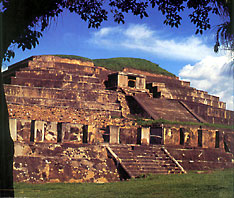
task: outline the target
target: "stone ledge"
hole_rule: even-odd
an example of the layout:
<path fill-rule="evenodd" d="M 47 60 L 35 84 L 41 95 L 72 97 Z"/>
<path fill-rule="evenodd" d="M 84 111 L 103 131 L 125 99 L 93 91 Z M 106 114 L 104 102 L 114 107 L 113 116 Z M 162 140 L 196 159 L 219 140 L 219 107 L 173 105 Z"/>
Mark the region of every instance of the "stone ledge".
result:
<path fill-rule="evenodd" d="M 94 76 L 79 75 L 63 73 L 59 72 L 55 73 L 39 72 L 33 72 L 29 70 L 30 71 L 24 71 L 16 72 L 16 78 L 20 78 L 29 79 L 30 76 L 30 79 L 38 79 L 38 78 L 42 80 L 51 80 L 69 82 L 83 82 L 83 81 L 87 82 L 100 83 L 100 79 Z"/>
<path fill-rule="evenodd" d="M 25 78 L 12 77 L 11 79 L 11 83 L 14 85 L 28 86 L 31 87 L 37 87 L 56 88 L 63 88 L 82 89 L 104 89 L 105 87 L 105 86 L 99 83 L 89 82 L 79 82 L 69 81 L 51 80 L 49 79 Z"/>
<path fill-rule="evenodd" d="M 70 107 L 82 109 L 91 109 L 110 110 L 108 111 L 116 110 L 120 110 L 120 105 L 117 103 L 112 103 L 108 101 L 105 102 L 107 103 L 103 103 L 95 101 L 83 101 L 79 100 L 59 99 L 55 99 L 35 98 L 22 97 L 10 96 L 6 96 L 7 103 L 9 104 L 28 105 L 35 105 L 49 107 Z"/>
<path fill-rule="evenodd" d="M 94 101 L 102 103 L 106 102 L 109 103 L 116 103 L 118 99 L 118 93 L 116 92 L 105 90 L 90 90 L 88 93 L 86 90 L 78 89 L 69 89 L 47 88 L 37 88 L 33 87 L 5 85 L 5 87 L 4 85 L 6 97 L 10 99 L 14 98 L 14 97 L 18 98 L 19 97 L 33 99 L 33 98 L 38 99 L 59 100 L 63 99 L 64 100 L 88 101 Z"/>
<path fill-rule="evenodd" d="M 52 55 L 43 55 L 39 56 L 32 56 L 32 60 L 37 62 L 40 61 L 45 62 L 43 61 L 50 62 L 63 63 L 76 64 L 80 65 L 81 64 L 88 66 L 94 66 L 93 62 L 91 61 L 86 61 L 74 59 L 67 58 L 63 58 L 58 56 Z"/>

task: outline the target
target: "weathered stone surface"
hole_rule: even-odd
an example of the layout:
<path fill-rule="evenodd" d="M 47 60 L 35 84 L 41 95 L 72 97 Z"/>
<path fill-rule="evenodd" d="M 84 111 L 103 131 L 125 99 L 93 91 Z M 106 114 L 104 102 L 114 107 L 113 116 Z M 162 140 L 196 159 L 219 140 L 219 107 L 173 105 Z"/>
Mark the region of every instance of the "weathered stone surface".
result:
<path fill-rule="evenodd" d="M 57 122 L 46 122 L 44 126 L 44 142 L 58 143 L 57 142 L 57 135 L 58 137 L 57 130 Z"/>
<path fill-rule="evenodd" d="M 110 125 L 115 123 L 119 125 L 121 125 L 121 121 L 124 119 L 118 119 L 116 118 L 112 119 L 111 116 L 115 117 L 119 117 L 122 115 L 121 114 L 120 110 L 112 110 L 114 111 L 95 109 L 79 109 L 68 107 L 58 108 L 60 107 L 49 107 L 33 105 L 22 105 L 8 104 L 9 114 L 12 119 L 16 118 L 21 119 L 40 120 L 52 122 L 58 122 L 79 123 L 86 124 L 91 123 L 96 124 L 96 123 L 100 126 L 106 125 L 109 123 Z M 127 120 L 124 122 L 126 123 L 129 121 Z"/>
<path fill-rule="evenodd" d="M 233 168 L 233 157 L 231 153 L 226 153 L 225 151 L 221 151 L 218 149 L 214 149 L 208 148 L 210 149 L 199 148 L 195 148 L 191 149 L 191 148 L 166 147 L 173 157 L 187 170 L 211 170 L 229 168 Z"/>
<path fill-rule="evenodd" d="M 17 139 L 17 120 L 15 119 L 9 119 L 9 125 L 11 136 L 13 141 L 16 141 Z"/>
<path fill-rule="evenodd" d="M 107 154 L 105 148 L 100 146 L 87 145 L 78 147 L 71 144 L 69 145 L 47 144 L 40 145 L 36 144 L 30 146 L 26 146 L 25 144 L 16 143 L 16 147 L 19 151 L 15 157 L 14 162 L 14 180 L 17 182 L 40 183 L 49 182 L 94 182 L 101 183 L 113 181 L 118 181 L 118 174 L 113 161 L 107 158 Z"/>
<path fill-rule="evenodd" d="M 189 82 L 181 81 L 175 77 L 171 77 L 155 74 L 150 73 L 129 68 L 125 68 L 124 71 L 126 72 L 130 72 L 138 74 L 142 74 L 146 76 L 147 83 L 151 83 L 151 89 L 156 88 L 155 91 L 159 94 L 154 95 L 158 97 L 163 97 L 168 99 L 172 99 L 181 100 L 187 104 L 192 110 L 208 122 L 214 123 L 218 123 L 232 125 L 234 116 L 232 111 L 225 110 L 226 104 L 220 101 L 218 97 L 210 95 L 206 92 L 200 90 L 196 90 L 196 89 L 189 86 Z"/>
<path fill-rule="evenodd" d="M 183 146 L 192 148 L 199 147 L 198 142 L 198 131 L 201 130 L 202 132 L 202 148 L 212 148 L 210 149 L 216 148 L 216 141 L 218 141 L 218 148 L 222 150 L 223 151 L 225 150 L 224 145 L 224 134 L 227 134 L 226 130 L 220 130 L 209 128 L 203 127 L 205 128 L 200 127 L 190 126 L 186 126 L 174 125 L 176 126 L 165 125 L 164 128 L 164 144 L 166 145 L 183 145 Z M 183 143 L 181 144 L 181 136 L 180 134 L 182 128 L 184 132 L 184 134 Z M 219 133 L 219 137 L 220 138 L 216 139 L 216 135 L 217 131 Z"/>
<path fill-rule="evenodd" d="M 145 111 L 149 116 L 156 120 L 161 118 L 167 120 L 177 121 L 190 122 L 198 122 L 198 120 L 185 109 L 178 101 L 165 99 L 159 99 L 142 96 L 141 94 L 134 96 L 134 98 L 138 103 Z"/>
<path fill-rule="evenodd" d="M 123 144 L 137 144 L 137 130 L 133 128 L 127 129 L 129 128 L 121 128 L 120 131 L 120 143 Z"/>
<path fill-rule="evenodd" d="M 234 115 L 232 111 L 227 111 L 223 102 L 219 101 L 218 97 L 212 96 L 205 92 L 191 88 L 189 82 L 181 81 L 176 77 L 169 77 L 127 68 L 122 72 L 116 72 L 100 67 L 94 66 L 92 62 L 88 61 L 73 60 L 54 56 L 35 56 L 12 66 L 3 74 L 5 83 L 12 84 L 4 86 L 9 110 L 11 134 L 15 142 L 15 156 L 14 167 L 15 181 L 36 183 L 41 182 L 95 182 L 100 183 L 119 180 L 115 164 L 112 159 L 108 158 L 105 148 L 99 145 L 110 143 L 115 146 L 131 144 L 129 154 L 134 151 L 137 157 L 131 159 L 135 167 L 137 160 L 145 164 L 143 156 L 154 156 L 160 158 L 151 149 L 150 144 L 162 144 L 169 149 L 172 155 L 188 169 L 212 169 L 212 162 L 216 162 L 213 168 L 230 167 L 233 157 L 224 151 L 233 151 L 233 131 L 192 125 L 162 125 L 143 127 L 136 124 L 134 117 L 138 116 L 153 119 L 165 119 L 173 121 L 200 122 L 220 123 L 229 125 L 233 124 Z M 158 173 L 158 170 L 148 168 L 148 172 Z M 136 144 L 142 144 L 141 149 L 137 150 Z M 179 173 L 175 167 L 170 173 Z M 160 157 L 166 160 L 168 156 L 164 154 Z M 119 153 L 119 157 L 124 155 L 129 153 Z M 105 88 L 114 88 L 109 91 Z M 164 169 L 163 173 L 169 173 Z M 214 155 L 209 156 L 213 151 Z"/>
<path fill-rule="evenodd" d="M 141 144 L 144 145 L 149 145 L 150 143 L 150 127 L 142 127 L 141 130 Z"/>
<path fill-rule="evenodd" d="M 30 142 L 31 126 L 31 120 L 17 120 L 17 141 L 21 142 L 22 141 L 28 143 Z"/>

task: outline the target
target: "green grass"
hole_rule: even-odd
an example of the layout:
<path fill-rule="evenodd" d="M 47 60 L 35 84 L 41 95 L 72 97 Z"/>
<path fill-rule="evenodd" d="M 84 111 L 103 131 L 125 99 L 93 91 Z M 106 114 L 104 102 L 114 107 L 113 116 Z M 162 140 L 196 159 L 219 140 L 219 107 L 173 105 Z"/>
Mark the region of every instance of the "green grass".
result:
<path fill-rule="evenodd" d="M 175 75 L 163 69 L 157 64 L 151 62 L 147 60 L 138 58 L 131 58 L 121 57 L 119 58 L 100 59 L 93 59 L 94 64 L 98 66 L 102 66 L 106 68 L 111 70 L 120 71 L 125 67 L 132 68 L 144 71 L 152 72 L 153 73 L 160 74 L 168 76 L 171 76 L 175 77 Z"/>
<path fill-rule="evenodd" d="M 126 57 L 103 59 L 91 59 L 84 57 L 73 55 L 53 55 L 58 57 L 65 58 L 78 60 L 87 61 L 91 61 L 97 66 L 105 67 L 105 68 L 116 71 L 122 71 L 124 67 L 138 69 L 138 70 L 147 71 L 152 73 L 161 74 L 163 75 L 175 77 L 175 75 L 160 67 L 158 66 L 160 65 L 151 62 L 147 60 L 138 58 L 126 58 Z"/>
<path fill-rule="evenodd" d="M 136 121 L 138 125 L 147 126 L 147 125 L 158 124 L 173 124 L 186 125 L 203 126 L 218 128 L 229 129 L 234 129 L 234 126 L 232 125 L 215 124 L 209 123 L 202 123 L 188 122 L 172 121 L 167 120 L 163 119 L 153 120 L 146 120 L 139 118 L 137 118 Z"/>
<path fill-rule="evenodd" d="M 96 198 L 165 198 L 233 198 L 233 182 L 234 174 L 233 170 L 226 170 L 224 171 L 218 171 L 208 174 L 197 174 L 193 172 L 189 172 L 188 174 L 176 175 L 157 175 L 144 178 L 121 182 L 101 184 L 86 183 L 76 184 L 68 184 L 64 183 L 52 184 L 35 184 L 15 183 L 15 197 L 44 197 L 65 198 L 65 197 Z"/>

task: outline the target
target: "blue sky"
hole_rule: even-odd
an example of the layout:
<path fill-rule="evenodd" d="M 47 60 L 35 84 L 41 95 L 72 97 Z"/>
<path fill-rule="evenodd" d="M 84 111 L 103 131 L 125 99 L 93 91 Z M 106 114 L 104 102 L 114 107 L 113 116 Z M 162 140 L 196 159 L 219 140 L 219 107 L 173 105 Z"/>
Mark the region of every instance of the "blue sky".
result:
<path fill-rule="evenodd" d="M 89 29 L 87 23 L 81 20 L 79 16 L 66 11 L 57 18 L 52 21 L 50 25 L 44 32 L 39 44 L 35 49 L 23 51 L 12 45 L 12 48 L 16 54 L 15 58 L 8 62 L 3 63 L 5 67 L 19 61 L 34 55 L 55 54 L 64 54 L 77 55 L 92 58 L 133 57 L 146 59 L 158 64 L 163 68 L 173 73 L 182 79 L 191 81 L 191 85 L 196 88 L 205 90 L 212 94 L 219 96 L 221 100 L 227 103 L 228 109 L 233 109 L 233 79 L 230 70 L 230 62 L 229 55 L 222 51 L 218 54 L 213 53 L 213 46 L 215 42 L 215 26 L 222 22 L 220 18 L 215 16 L 211 16 L 211 22 L 212 28 L 201 35 L 195 35 L 196 27 L 190 23 L 188 16 L 188 12 L 182 13 L 182 25 L 178 28 L 171 28 L 163 24 L 164 17 L 155 9 L 150 9 L 148 18 L 141 19 L 130 14 L 125 15 L 126 23 L 120 25 L 114 22 L 111 18 L 107 21 L 103 23 L 99 29 Z"/>

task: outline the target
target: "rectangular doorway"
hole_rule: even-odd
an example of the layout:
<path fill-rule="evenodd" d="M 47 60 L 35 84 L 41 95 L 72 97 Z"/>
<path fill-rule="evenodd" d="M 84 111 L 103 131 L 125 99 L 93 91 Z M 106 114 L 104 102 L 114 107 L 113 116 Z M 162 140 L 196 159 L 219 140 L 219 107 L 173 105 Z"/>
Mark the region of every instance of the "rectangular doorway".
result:
<path fill-rule="evenodd" d="M 30 134 L 30 142 L 34 142 L 35 134 L 35 120 L 33 120 L 31 121 Z"/>
<path fill-rule="evenodd" d="M 88 125 L 84 125 L 83 128 L 83 140 L 82 138 L 83 143 L 88 143 Z"/>
<path fill-rule="evenodd" d="M 215 148 L 219 148 L 220 146 L 219 147 L 220 141 L 220 135 L 219 131 L 216 131 L 215 144 Z"/>
<path fill-rule="evenodd" d="M 185 130 L 184 128 L 180 128 L 180 145 L 184 145 L 184 142 Z"/>
<path fill-rule="evenodd" d="M 58 122 L 57 125 L 57 143 L 61 143 L 62 141 L 62 122 Z"/>
<path fill-rule="evenodd" d="M 105 143 L 109 143 L 110 141 L 110 129 L 108 125 L 106 128 L 102 128 L 103 132 L 104 130 L 103 135 L 103 139 Z"/>
<path fill-rule="evenodd" d="M 136 77 L 134 76 L 130 76 L 129 74 L 128 79 L 128 87 L 135 88 L 136 86 Z"/>
<path fill-rule="evenodd" d="M 141 144 L 141 139 L 142 135 L 141 132 L 142 134 L 141 128 L 138 128 L 137 131 L 137 144 Z"/>
<path fill-rule="evenodd" d="M 151 127 L 150 130 L 150 144 L 162 144 L 162 127 Z"/>
<path fill-rule="evenodd" d="M 198 130 L 198 147 L 202 147 L 202 130 Z"/>

